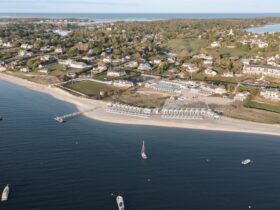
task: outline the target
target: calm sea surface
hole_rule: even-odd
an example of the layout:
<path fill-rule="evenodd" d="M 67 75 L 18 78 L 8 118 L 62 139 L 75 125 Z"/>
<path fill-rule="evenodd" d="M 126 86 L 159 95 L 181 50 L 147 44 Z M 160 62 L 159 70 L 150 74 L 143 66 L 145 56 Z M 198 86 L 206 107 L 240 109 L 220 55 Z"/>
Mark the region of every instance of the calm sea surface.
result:
<path fill-rule="evenodd" d="M 33 17 L 56 18 L 71 18 L 86 19 L 90 19 L 98 22 L 109 21 L 136 21 L 134 20 L 141 21 L 153 20 L 176 19 L 210 19 L 215 18 L 213 19 L 228 18 L 253 18 L 276 17 L 280 17 L 280 13 L 248 13 L 250 14 L 242 13 L 216 13 L 218 14 L 213 13 L 209 14 L 205 13 L 179 14 L 163 14 L 165 13 L 157 14 L 150 14 L 152 13 L 144 14 L 139 13 L 137 14 L 115 14 L 111 13 L 93 14 L 88 14 L 68 13 L 64 14 L 54 13 L 0 13 L 0 18 L 4 18 L 19 17 L 17 18 L 26 17 Z"/>
<path fill-rule="evenodd" d="M 0 191 L 9 183 L 11 188 L 10 200 L 6 203 L 0 203 L 0 209 L 15 210 L 84 210 L 117 210 L 114 195 L 124 195 L 126 210 L 246 210 L 250 204 L 252 209 L 265 210 L 280 210 L 280 138 L 257 135 L 160 128 L 156 127 L 116 125 L 93 121 L 84 117 L 73 119 L 64 124 L 58 124 L 52 118 L 57 114 L 69 113 L 76 110 L 74 106 L 54 99 L 46 95 L 0 81 L 0 114 L 5 118 L 0 124 Z M 142 161 L 139 154 L 141 147 L 142 140 L 146 141 L 147 152 L 150 158 L 146 161 Z M 254 164 L 248 167 L 242 167 L 240 161 L 246 158 L 253 158 Z"/>

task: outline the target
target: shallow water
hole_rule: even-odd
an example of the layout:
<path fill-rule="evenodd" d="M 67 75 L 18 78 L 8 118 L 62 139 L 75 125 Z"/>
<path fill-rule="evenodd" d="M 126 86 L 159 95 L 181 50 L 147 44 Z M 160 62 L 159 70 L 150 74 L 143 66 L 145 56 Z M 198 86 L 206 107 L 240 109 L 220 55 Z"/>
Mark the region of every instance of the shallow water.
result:
<path fill-rule="evenodd" d="M 267 25 L 260 27 L 256 27 L 245 29 L 249 32 L 261 34 L 266 33 L 275 33 L 280 32 L 280 24 L 274 24 L 272 25 Z"/>

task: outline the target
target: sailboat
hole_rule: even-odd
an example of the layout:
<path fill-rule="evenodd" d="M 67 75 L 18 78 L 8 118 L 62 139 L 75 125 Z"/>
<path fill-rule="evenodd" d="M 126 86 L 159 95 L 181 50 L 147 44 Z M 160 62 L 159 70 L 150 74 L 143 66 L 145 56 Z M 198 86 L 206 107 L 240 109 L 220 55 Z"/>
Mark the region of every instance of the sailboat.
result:
<path fill-rule="evenodd" d="M 9 185 L 7 185 L 4 189 L 2 194 L 1 201 L 3 202 L 8 200 L 9 192 Z"/>
<path fill-rule="evenodd" d="M 119 210 L 124 210 L 124 200 L 122 196 L 118 196 L 117 195 L 116 200 L 118 207 Z"/>
<path fill-rule="evenodd" d="M 143 140 L 143 143 L 141 151 L 141 155 L 142 159 L 147 160 L 145 159 L 149 159 L 148 158 L 145 152 L 145 144 Z"/>

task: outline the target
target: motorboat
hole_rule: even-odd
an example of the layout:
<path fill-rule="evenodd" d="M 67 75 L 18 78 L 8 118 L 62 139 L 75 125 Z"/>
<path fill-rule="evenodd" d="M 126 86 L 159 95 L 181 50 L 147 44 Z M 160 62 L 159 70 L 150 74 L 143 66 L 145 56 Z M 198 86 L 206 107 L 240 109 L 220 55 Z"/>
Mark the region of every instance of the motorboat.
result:
<path fill-rule="evenodd" d="M 252 163 L 252 160 L 250 159 L 246 159 L 242 161 L 241 164 L 244 165 L 248 165 Z"/>

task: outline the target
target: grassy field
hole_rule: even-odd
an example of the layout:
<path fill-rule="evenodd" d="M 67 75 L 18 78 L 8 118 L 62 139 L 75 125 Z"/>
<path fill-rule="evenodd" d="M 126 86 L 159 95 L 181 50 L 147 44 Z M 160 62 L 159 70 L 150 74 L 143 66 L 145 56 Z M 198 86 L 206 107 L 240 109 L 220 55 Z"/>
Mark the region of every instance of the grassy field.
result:
<path fill-rule="evenodd" d="M 197 52 L 202 48 L 205 47 L 207 47 L 205 40 L 197 39 L 188 40 L 180 39 L 171 39 L 173 40 L 169 40 L 166 46 L 172 50 L 172 51 L 177 52 L 181 51 L 185 49 L 188 49 Z"/>
<path fill-rule="evenodd" d="M 69 83 L 64 86 L 84 94 L 90 97 L 100 97 L 100 93 L 101 91 L 105 92 L 106 98 L 114 93 L 116 93 L 122 89 L 113 86 L 100 83 L 91 81 L 80 81 L 82 82 Z"/>
<path fill-rule="evenodd" d="M 237 108 L 225 111 L 224 114 L 225 116 L 234 118 L 239 119 L 251 121 L 256 122 L 271 124 L 280 124 L 280 114 L 257 109 L 241 107 Z"/>
<path fill-rule="evenodd" d="M 280 104 L 276 105 L 269 104 L 265 103 L 261 103 L 256 101 L 250 101 L 245 104 L 245 107 L 250 108 L 251 108 L 267 111 L 276 113 L 280 113 Z"/>
<path fill-rule="evenodd" d="M 246 56 L 251 53 L 250 52 L 250 51 L 247 52 L 241 49 L 237 48 L 230 48 L 222 47 L 218 49 L 213 49 L 213 51 L 217 50 L 219 54 L 229 54 L 231 56 L 238 56 L 236 57 L 242 56 Z"/>
<path fill-rule="evenodd" d="M 161 107 L 166 99 L 166 98 L 159 95 L 153 94 L 145 95 L 134 92 L 128 90 L 128 91 L 123 92 L 118 98 L 118 100 L 122 103 L 145 108 L 157 108 Z"/>

